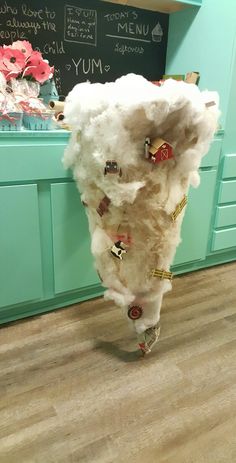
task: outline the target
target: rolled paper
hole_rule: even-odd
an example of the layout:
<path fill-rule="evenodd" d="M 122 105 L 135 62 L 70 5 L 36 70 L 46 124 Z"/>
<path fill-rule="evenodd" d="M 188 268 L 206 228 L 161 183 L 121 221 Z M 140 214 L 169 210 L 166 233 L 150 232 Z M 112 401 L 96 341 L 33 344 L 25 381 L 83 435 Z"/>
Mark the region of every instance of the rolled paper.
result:
<path fill-rule="evenodd" d="M 59 121 L 63 121 L 65 116 L 64 115 L 62 112 L 60 114 L 59 112 L 56 116 L 56 120 Z"/>
<path fill-rule="evenodd" d="M 62 112 L 64 111 L 64 107 L 65 103 L 64 102 L 51 100 L 49 103 L 50 108 L 51 108 L 56 112 Z"/>

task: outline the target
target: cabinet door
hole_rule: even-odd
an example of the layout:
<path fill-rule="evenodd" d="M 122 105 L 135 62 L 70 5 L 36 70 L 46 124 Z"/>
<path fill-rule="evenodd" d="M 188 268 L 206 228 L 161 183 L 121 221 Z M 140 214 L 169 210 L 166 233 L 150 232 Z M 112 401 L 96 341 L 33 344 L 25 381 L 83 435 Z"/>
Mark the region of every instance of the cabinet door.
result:
<path fill-rule="evenodd" d="M 36 185 L 23 185 L 19 186 L 4 186 L 0 187 L 0 306 L 2 307 L 26 301 L 38 300 L 42 297 L 42 279 L 39 218 L 37 187 Z"/>
<path fill-rule="evenodd" d="M 210 233 L 210 225 L 213 212 L 213 204 L 216 176 L 216 170 L 210 170 L 201 172 L 201 183 L 198 189 L 190 189 L 187 208 L 182 226 L 181 235 L 182 241 L 177 250 L 173 265 L 183 264 L 191 261 L 202 260 L 206 257 L 207 246 Z"/>
<path fill-rule="evenodd" d="M 54 274 L 55 294 L 60 293 L 90 286 L 99 283 L 99 279 L 93 265 L 93 259 L 90 249 L 90 237 L 88 227 L 87 218 L 77 189 L 74 183 L 61 183 L 51 185 L 52 218 L 54 265 Z"/>

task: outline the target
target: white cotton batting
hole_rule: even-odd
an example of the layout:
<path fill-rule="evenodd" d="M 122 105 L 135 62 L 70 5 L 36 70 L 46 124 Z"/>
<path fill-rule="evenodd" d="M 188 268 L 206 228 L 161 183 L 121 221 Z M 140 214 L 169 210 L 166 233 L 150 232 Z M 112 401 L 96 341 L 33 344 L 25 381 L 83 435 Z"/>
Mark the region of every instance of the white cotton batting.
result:
<path fill-rule="evenodd" d="M 64 111 L 65 121 L 72 129 L 72 135 L 64 156 L 64 165 L 73 169 L 74 176 L 86 207 L 96 268 L 107 290 L 104 296 L 115 301 L 127 313 L 131 304 L 142 308 L 141 317 L 133 321 L 137 333 L 141 333 L 158 323 L 163 294 L 171 289 L 171 282 L 163 276 L 151 276 L 151 271 L 155 269 L 169 271 L 177 246 L 180 242 L 180 230 L 185 208 L 173 221 L 172 214 L 187 193 L 190 185 L 198 186 L 199 182 L 198 170 L 203 156 L 207 153 L 217 127 L 217 121 L 219 116 L 217 92 L 201 92 L 196 85 L 168 80 L 160 87 L 154 85 L 141 76 L 130 74 L 111 83 L 101 84 L 84 83 L 76 85 L 67 97 Z M 144 145 L 146 136 L 152 139 L 159 137 L 173 146 L 174 157 L 154 164 L 145 158 Z M 115 161 L 117 165 L 117 173 L 105 171 L 106 161 Z M 122 241 L 121 248 L 115 247 L 111 253 L 114 243 Z M 214 105 L 206 104 L 213 101 Z"/>

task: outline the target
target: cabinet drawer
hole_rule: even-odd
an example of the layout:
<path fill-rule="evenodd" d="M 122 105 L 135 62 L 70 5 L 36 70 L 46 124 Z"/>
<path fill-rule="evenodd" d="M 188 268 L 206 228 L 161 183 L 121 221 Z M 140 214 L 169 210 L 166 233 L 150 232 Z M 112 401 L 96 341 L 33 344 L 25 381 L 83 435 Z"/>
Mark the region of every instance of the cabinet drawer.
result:
<path fill-rule="evenodd" d="M 212 251 L 216 251 L 229 248 L 232 247 L 236 247 L 236 228 L 232 228 L 230 229 L 214 231 L 213 235 L 212 250 Z M 236 254 L 235 252 L 235 256 L 236 258 Z"/>
<path fill-rule="evenodd" d="M 219 206 L 217 207 L 216 220 L 215 227 L 217 228 L 222 227 L 235 225 L 236 227 L 236 204 L 234 205 L 223 206 Z"/>
<path fill-rule="evenodd" d="M 220 186 L 219 203 L 236 202 L 236 180 L 232 181 L 222 181 Z"/>
<path fill-rule="evenodd" d="M 232 178 L 236 177 L 236 154 L 227 154 L 224 159 L 223 178 Z"/>
<path fill-rule="evenodd" d="M 100 282 L 94 267 L 93 257 L 90 250 L 91 244 L 87 218 L 79 196 L 78 192 L 74 183 L 58 183 L 51 185 L 52 228 L 53 245 L 54 280 L 55 284 L 55 294 L 76 290 L 99 284 Z"/>
<path fill-rule="evenodd" d="M 28 181 L 44 179 L 59 178 L 64 178 L 69 176 L 72 174 L 63 168 L 62 159 L 66 144 L 57 144 L 53 145 L 40 143 L 27 144 L 25 143 L 18 146 L 12 146 L 0 147 L 0 182 Z"/>
<path fill-rule="evenodd" d="M 204 157 L 201 164 L 201 167 L 206 167 L 217 166 L 219 162 L 219 160 L 221 149 L 222 143 L 222 139 L 215 139 L 212 143 L 208 152 Z"/>
<path fill-rule="evenodd" d="M 36 300 L 40 300 L 43 296 L 42 281 L 41 248 L 41 240 L 39 220 L 39 210 L 37 186 L 35 183 L 31 185 L 19 185 L 0 187 L 0 215 L 1 219 L 0 234 L 0 307 Z"/>

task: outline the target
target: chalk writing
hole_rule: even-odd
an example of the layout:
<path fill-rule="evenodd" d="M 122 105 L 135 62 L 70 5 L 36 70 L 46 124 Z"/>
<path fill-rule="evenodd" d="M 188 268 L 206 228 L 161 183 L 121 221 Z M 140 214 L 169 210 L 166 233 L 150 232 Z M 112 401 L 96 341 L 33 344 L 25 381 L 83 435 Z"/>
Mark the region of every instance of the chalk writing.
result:
<path fill-rule="evenodd" d="M 128 40 L 144 42 L 149 43 L 152 41 L 148 39 L 145 39 L 133 37 L 125 36 L 109 34 L 106 34 L 107 37 L 115 38 L 120 39 L 124 39 Z"/>
<path fill-rule="evenodd" d="M 5 1 L 0 7 L 0 14 L 10 14 L 14 15 L 18 14 L 18 9 L 16 7 L 8 5 L 9 4 Z"/>
<path fill-rule="evenodd" d="M 130 72 L 144 75 L 148 80 L 157 80 L 164 74 L 168 21 L 168 15 L 127 6 L 128 1 L 122 0 L 123 5 L 116 6 L 109 3 L 96 0 L 0 0 L 0 43 L 7 45 L 17 40 L 30 40 L 34 50 L 38 49 L 51 66 L 55 66 L 54 79 L 60 95 L 66 95 L 76 83 L 88 80 L 95 82 L 104 82 L 114 80 L 121 75 Z"/>
<path fill-rule="evenodd" d="M 60 69 L 55 67 L 54 72 L 54 79 L 57 90 L 60 96 L 62 93 L 62 89 L 61 74 Z"/>
<path fill-rule="evenodd" d="M 4 5 L 0 6 L 0 14 L 7 15 L 8 17 L 5 21 L 5 25 L 7 29 L 4 34 L 1 35 L 1 38 L 11 39 L 13 41 L 17 39 L 26 39 L 27 35 L 38 35 L 40 31 L 57 32 L 56 25 L 57 24 L 53 21 L 56 16 L 56 12 L 53 10 L 49 10 L 46 6 L 37 10 L 31 8 L 25 3 L 22 4 L 20 8 L 14 7 L 10 7 L 5 1 Z"/>
<path fill-rule="evenodd" d="M 76 76 L 89 74 L 92 75 L 98 72 L 101 76 L 104 72 L 107 73 L 110 71 L 110 65 L 106 64 L 103 64 L 103 63 L 101 58 L 97 59 L 93 58 L 80 58 L 76 60 L 72 57 L 72 65 L 68 63 L 65 67 L 67 71 L 73 70 L 74 71 Z"/>
<path fill-rule="evenodd" d="M 123 55 L 130 54 L 143 54 L 144 52 L 144 48 L 139 46 L 130 46 L 122 44 L 121 45 L 118 41 L 115 46 L 114 51 Z"/>
<path fill-rule="evenodd" d="M 42 20 L 46 18 L 47 19 L 49 19 L 54 20 L 56 16 L 56 12 L 47 8 L 47 6 L 46 5 L 44 9 L 37 10 L 33 10 L 26 4 L 22 4 L 21 8 L 24 15 L 28 17 L 31 17 Z"/>
<path fill-rule="evenodd" d="M 21 31 L 18 29 L 14 30 L 10 30 L 12 31 L 6 30 L 1 30 L 0 33 L 0 38 L 4 40 L 8 40 L 12 42 L 16 40 L 26 40 L 27 37 L 26 36 L 24 31 Z"/>
<path fill-rule="evenodd" d="M 120 18 L 122 13 L 114 13 L 112 16 L 116 15 L 117 22 L 113 23 L 113 30 L 110 29 L 109 33 L 105 33 L 107 37 L 129 40 L 151 43 L 151 37 L 150 25 L 146 23 L 131 21 L 124 21 L 118 20 L 118 14 Z"/>
<path fill-rule="evenodd" d="M 140 36 L 146 37 L 149 33 L 149 25 L 142 24 L 138 24 L 133 22 L 128 22 L 130 23 L 118 23 L 117 28 L 118 35 L 120 33 L 124 34 L 123 33 Z"/>
<path fill-rule="evenodd" d="M 96 10 L 84 9 L 75 6 L 65 5 L 64 30 L 64 40 L 66 41 L 79 43 L 96 46 L 97 44 L 97 14 Z"/>
<path fill-rule="evenodd" d="M 158 22 L 157 24 L 152 31 L 152 40 L 155 42 L 161 42 L 163 37 L 163 31 L 160 23 Z"/>
<path fill-rule="evenodd" d="M 127 19 L 136 20 L 138 17 L 138 13 L 137 15 L 136 11 L 120 11 L 122 12 L 109 13 L 104 15 L 104 18 L 109 22 L 124 20 L 129 20 Z"/>
<path fill-rule="evenodd" d="M 41 50 L 42 53 L 46 55 L 50 54 L 55 55 L 61 55 L 66 53 L 64 48 L 64 44 L 63 41 L 57 42 L 59 41 L 53 41 L 49 43 L 45 43 Z"/>

